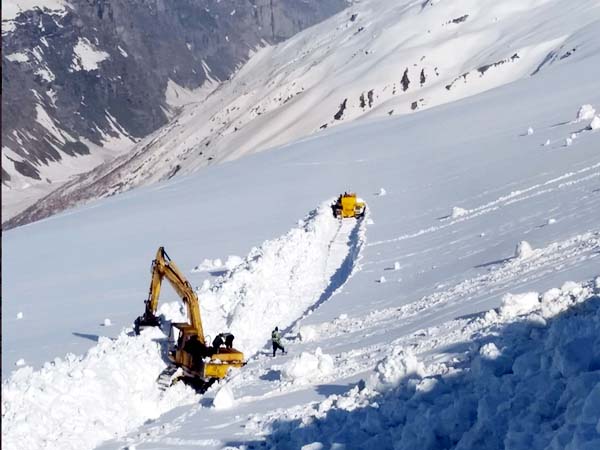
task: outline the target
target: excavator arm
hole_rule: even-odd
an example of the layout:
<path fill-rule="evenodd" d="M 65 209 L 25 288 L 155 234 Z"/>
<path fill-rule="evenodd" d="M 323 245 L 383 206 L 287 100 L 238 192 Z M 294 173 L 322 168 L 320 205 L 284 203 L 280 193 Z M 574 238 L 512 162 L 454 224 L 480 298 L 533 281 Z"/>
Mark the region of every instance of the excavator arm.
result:
<path fill-rule="evenodd" d="M 172 327 L 179 329 L 179 335 L 175 349 L 169 351 L 169 359 L 178 367 L 182 368 L 186 379 L 201 383 L 205 387 L 210 385 L 214 380 L 226 377 L 229 369 L 242 367 L 245 363 L 243 353 L 231 347 L 223 348 L 218 345 L 214 347 L 207 345 L 203 330 L 198 297 L 190 284 L 162 247 L 159 247 L 155 258 L 152 263 L 152 273 L 148 297 L 145 301 L 145 313 L 134 321 L 134 326 L 136 334 L 140 333 L 141 328 L 149 326 L 160 326 L 160 321 L 156 315 L 162 283 L 165 278 L 182 299 L 187 309 L 188 322 L 182 323 L 173 323 Z"/>
<path fill-rule="evenodd" d="M 205 345 L 205 340 L 200 313 L 198 297 L 190 284 L 185 278 L 177 266 L 170 258 L 163 247 L 159 247 L 155 258 L 152 263 L 152 274 L 148 297 L 145 303 L 145 313 L 135 321 L 136 332 L 139 333 L 140 328 L 147 326 L 159 326 L 159 321 L 156 315 L 163 278 L 166 278 L 176 292 L 182 299 L 187 309 L 190 331 L 197 335 L 200 342 Z"/>

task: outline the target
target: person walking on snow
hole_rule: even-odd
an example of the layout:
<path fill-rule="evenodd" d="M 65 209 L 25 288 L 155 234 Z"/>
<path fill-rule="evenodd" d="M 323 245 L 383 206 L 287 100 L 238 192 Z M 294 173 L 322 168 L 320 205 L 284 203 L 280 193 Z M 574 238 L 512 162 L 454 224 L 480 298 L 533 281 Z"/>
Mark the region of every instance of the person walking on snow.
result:
<path fill-rule="evenodd" d="M 284 348 L 281 344 L 281 335 L 279 331 L 277 325 L 272 332 L 273 357 L 275 357 L 277 349 L 281 349 L 282 353 L 285 354 L 286 352 Z"/>

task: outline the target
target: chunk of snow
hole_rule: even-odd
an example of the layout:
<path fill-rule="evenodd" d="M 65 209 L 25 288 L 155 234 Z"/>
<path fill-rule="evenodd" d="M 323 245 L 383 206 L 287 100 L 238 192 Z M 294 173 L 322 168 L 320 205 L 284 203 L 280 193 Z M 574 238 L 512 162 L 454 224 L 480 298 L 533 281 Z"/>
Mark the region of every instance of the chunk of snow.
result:
<path fill-rule="evenodd" d="M 370 218 L 368 218 L 366 222 L 367 225 L 374 225 L 374 221 Z"/>
<path fill-rule="evenodd" d="M 339 321 L 340 320 L 347 320 L 348 318 L 348 314 L 344 313 L 343 313 L 338 316 Z"/>
<path fill-rule="evenodd" d="M 218 410 L 227 409 L 231 408 L 235 402 L 234 396 L 232 391 L 227 384 L 222 387 L 218 391 L 213 400 L 213 404 L 214 408 Z"/>
<path fill-rule="evenodd" d="M 23 319 L 23 312 L 18 312 L 16 316 L 17 319 Z"/>
<path fill-rule="evenodd" d="M 592 120 L 589 126 L 589 129 L 592 130 L 596 130 L 600 129 L 600 116 L 595 116 Z"/>
<path fill-rule="evenodd" d="M 577 113 L 577 117 L 576 122 L 591 120 L 594 118 L 596 112 L 594 108 L 591 104 L 583 104 L 579 109 Z"/>
<path fill-rule="evenodd" d="M 577 133 L 573 133 L 570 135 L 571 139 L 575 140 L 578 136 L 578 134 Z"/>
<path fill-rule="evenodd" d="M 567 146 L 567 147 L 572 145 L 572 141 L 573 142 L 571 138 L 566 138 L 565 141 L 565 146 Z"/>
<path fill-rule="evenodd" d="M 103 326 L 108 327 L 112 326 L 112 323 L 110 319 L 109 318 L 105 318 L 103 322 Z"/>
<path fill-rule="evenodd" d="M 401 266 L 399 262 L 395 262 L 394 265 L 394 270 L 400 270 Z"/>
<path fill-rule="evenodd" d="M 419 361 L 411 350 L 400 347 L 394 347 L 390 355 L 386 356 L 382 361 L 377 364 L 375 372 L 368 380 L 368 386 L 374 389 L 380 390 L 392 387 L 409 378 L 422 378 L 425 374 L 423 363 Z"/>
<path fill-rule="evenodd" d="M 481 347 L 479 351 L 479 353 L 483 359 L 494 360 L 498 358 L 501 354 L 500 350 L 497 347 L 494 343 L 487 343 Z"/>
<path fill-rule="evenodd" d="M 315 353 L 304 352 L 285 365 L 281 371 L 283 379 L 290 381 L 296 384 L 303 384 L 318 380 L 328 376 L 334 371 L 334 362 L 331 356 L 323 353 L 320 347 L 315 350 Z"/>
<path fill-rule="evenodd" d="M 15 364 L 17 366 L 23 366 L 25 365 L 25 361 L 22 357 L 21 359 L 17 360 Z"/>
<path fill-rule="evenodd" d="M 533 253 L 533 250 L 530 244 L 526 241 L 520 241 L 517 245 L 515 251 L 515 258 L 520 259 L 525 259 L 531 257 Z"/>
<path fill-rule="evenodd" d="M 527 135 L 533 135 L 534 133 L 534 129 L 531 127 L 530 126 L 527 130 Z"/>
<path fill-rule="evenodd" d="M 225 267 L 229 270 L 233 270 L 234 269 L 238 266 L 243 263 L 243 259 L 240 257 L 236 255 L 229 255 L 225 263 Z"/>
<path fill-rule="evenodd" d="M 454 207 L 452 208 L 451 217 L 454 219 L 465 215 L 469 212 L 465 209 L 458 207 Z"/>
<path fill-rule="evenodd" d="M 315 326 L 309 325 L 305 325 L 300 328 L 299 333 L 300 339 L 304 342 L 308 342 L 316 340 L 318 336 L 318 333 Z"/>
<path fill-rule="evenodd" d="M 504 318 L 513 318 L 517 316 L 531 312 L 540 306 L 539 295 L 537 292 L 528 292 L 521 294 L 505 294 L 502 299 L 502 304 L 500 308 L 500 315 Z"/>
<path fill-rule="evenodd" d="M 549 218 L 547 221 L 547 225 L 552 225 L 556 223 L 556 219 L 552 218 Z"/>
<path fill-rule="evenodd" d="M 378 281 L 380 283 L 385 283 L 387 281 L 385 277 L 383 276 L 381 276 Z"/>
<path fill-rule="evenodd" d="M 385 189 L 384 188 L 380 188 L 378 195 L 381 196 L 385 196 L 387 193 Z"/>
<path fill-rule="evenodd" d="M 544 144 L 544 146 L 549 146 L 551 143 L 550 139 L 547 139 Z"/>

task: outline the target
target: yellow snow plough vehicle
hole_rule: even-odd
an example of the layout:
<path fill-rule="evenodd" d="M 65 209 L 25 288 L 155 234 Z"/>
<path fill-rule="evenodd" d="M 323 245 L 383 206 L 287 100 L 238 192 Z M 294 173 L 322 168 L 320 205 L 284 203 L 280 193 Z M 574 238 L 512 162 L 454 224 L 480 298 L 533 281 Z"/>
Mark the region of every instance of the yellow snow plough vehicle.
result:
<path fill-rule="evenodd" d="M 168 348 L 168 356 L 175 369 L 180 368 L 182 373 L 179 377 L 201 388 L 206 388 L 216 380 L 225 378 L 230 368 L 238 368 L 244 365 L 244 354 L 232 346 L 233 336 L 228 333 L 222 333 L 214 346 L 207 345 L 204 334 L 200 312 L 199 301 L 195 291 L 172 260 L 168 256 L 163 247 L 159 247 L 151 269 L 152 276 L 148 298 L 145 302 L 145 313 L 134 321 L 134 331 L 139 334 L 143 328 L 151 326 L 160 326 L 160 320 L 156 315 L 160 291 L 163 278 L 167 279 L 175 291 L 181 298 L 187 309 L 188 322 L 176 323 L 171 323 L 170 338 L 175 329 L 179 331 L 175 348 Z M 175 373 L 173 369 L 171 375 Z"/>
<path fill-rule="evenodd" d="M 366 205 L 364 201 L 357 197 L 356 193 L 345 193 L 340 195 L 336 201 L 332 205 L 332 209 L 334 217 L 342 219 L 345 218 L 360 218 L 365 215 Z"/>

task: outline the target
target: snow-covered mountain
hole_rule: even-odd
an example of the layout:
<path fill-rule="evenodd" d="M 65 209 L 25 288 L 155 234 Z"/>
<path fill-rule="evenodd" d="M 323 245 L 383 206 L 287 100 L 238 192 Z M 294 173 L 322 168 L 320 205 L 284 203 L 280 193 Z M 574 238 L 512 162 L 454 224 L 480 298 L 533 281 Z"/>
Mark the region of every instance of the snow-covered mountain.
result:
<path fill-rule="evenodd" d="M 276 43 L 348 6 L 346 0 L 229 0 L 225 1 L 203 0 L 110 0 L 12 0 L 2 2 L 2 63 L 3 79 L 2 150 L 3 216 L 6 220 L 73 177 L 126 152 L 137 141 L 168 122 L 179 106 L 172 100 L 175 86 L 180 92 L 201 86 L 204 93 L 209 92 L 221 80 L 225 80 L 245 62 L 253 50 L 263 45 Z"/>
<path fill-rule="evenodd" d="M 203 167 L 316 134 L 327 128 L 359 118 L 373 118 L 407 114 L 460 99 L 520 79 L 536 76 L 554 65 L 571 64 L 575 55 L 596 50 L 591 34 L 600 22 L 600 8 L 596 0 L 573 3 L 566 0 L 533 1 L 509 0 L 499 2 L 492 0 L 416 1 L 367 0 L 353 4 L 350 8 L 278 45 L 263 48 L 229 81 L 223 84 L 204 100 L 187 105 L 170 123 L 141 141 L 127 154 L 67 184 L 10 222 L 9 226 L 36 220 L 68 207 L 197 170 Z M 178 100 L 185 102 L 183 93 Z"/>
<path fill-rule="evenodd" d="M 115 196 L 3 233 L 2 312 L 2 445 L 13 449 L 196 449 L 200 448 L 363 449 L 594 449 L 600 447 L 600 221 L 600 122 L 596 110 L 600 108 L 600 28 L 591 24 L 566 38 L 572 53 L 551 55 L 538 73 L 473 96 L 408 115 L 387 117 L 385 107 L 373 105 L 373 120 L 348 123 L 294 143 Z M 250 362 L 201 397 L 181 383 L 161 392 L 155 379 L 165 366 L 162 334 L 131 335 L 131 321 L 141 313 L 149 282 L 148 266 L 159 244 L 164 246 L 198 291 L 207 335 L 230 328 Z M 592 3 L 541 2 L 497 3 L 529 26 L 522 39 L 545 33 L 553 18 L 588 20 L 598 11 Z M 339 192 L 352 189 L 366 200 L 368 216 L 361 222 L 333 220 L 327 205 Z M 171 319 L 183 314 L 176 294 L 164 291 L 160 312 Z M 287 355 L 270 356 L 269 335 L 275 324 L 282 328 Z M 533 63 L 523 55 L 494 69 Z M 445 0 L 424 9 L 451 4 Z"/>

